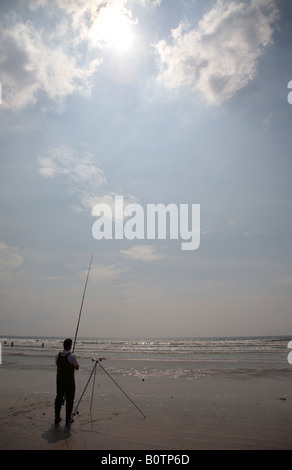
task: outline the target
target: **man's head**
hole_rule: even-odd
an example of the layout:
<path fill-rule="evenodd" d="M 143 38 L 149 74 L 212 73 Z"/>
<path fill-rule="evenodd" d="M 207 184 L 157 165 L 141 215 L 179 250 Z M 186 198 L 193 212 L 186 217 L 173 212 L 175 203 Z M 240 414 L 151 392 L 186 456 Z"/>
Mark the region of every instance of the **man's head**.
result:
<path fill-rule="evenodd" d="M 68 350 L 69 351 L 71 349 L 72 345 L 72 339 L 68 338 L 64 340 L 63 344 L 64 350 Z"/>

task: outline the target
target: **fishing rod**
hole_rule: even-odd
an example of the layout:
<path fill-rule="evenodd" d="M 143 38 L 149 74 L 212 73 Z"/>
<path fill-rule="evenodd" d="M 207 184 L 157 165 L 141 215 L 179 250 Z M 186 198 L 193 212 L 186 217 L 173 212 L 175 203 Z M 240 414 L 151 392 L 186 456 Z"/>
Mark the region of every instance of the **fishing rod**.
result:
<path fill-rule="evenodd" d="M 92 359 L 95 363 L 85 387 L 78 402 L 76 407 L 71 416 L 70 423 L 71 424 L 75 415 L 78 414 L 78 408 L 84 395 L 87 388 L 92 378 L 94 373 L 94 383 L 95 385 L 95 379 L 96 369 L 97 363 L 115 384 L 130 401 L 143 416 L 145 419 L 146 416 L 138 407 L 133 401 L 120 386 L 99 362 L 105 358 L 101 358 L 96 360 Z M 79 326 L 83 305 L 87 286 L 90 271 L 93 257 L 93 254 L 92 254 L 87 274 L 83 295 L 77 325 L 72 352 L 74 352 L 77 337 Z M 94 385 L 93 386 L 91 401 L 91 407 L 92 405 L 92 401 L 93 395 Z"/>
<path fill-rule="evenodd" d="M 75 346 L 78 332 L 79 328 L 80 320 L 83 307 L 84 300 L 87 286 L 89 275 L 93 258 L 93 254 L 92 254 L 88 270 L 85 284 L 80 310 L 75 335 L 73 346 L 72 353 L 74 353 Z"/>

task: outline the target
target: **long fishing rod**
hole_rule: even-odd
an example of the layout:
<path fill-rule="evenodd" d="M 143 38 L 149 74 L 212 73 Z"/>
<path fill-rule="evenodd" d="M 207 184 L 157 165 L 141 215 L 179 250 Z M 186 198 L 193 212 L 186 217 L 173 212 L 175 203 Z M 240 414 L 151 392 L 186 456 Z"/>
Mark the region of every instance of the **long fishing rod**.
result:
<path fill-rule="evenodd" d="M 72 353 L 74 352 L 77 336 L 79 328 L 80 320 L 83 307 L 84 300 L 87 286 L 89 275 L 91 267 L 93 256 L 93 254 L 92 254 L 88 270 L 85 284 L 80 310 L 79 314 L 78 321 L 76 329 L 75 336 L 74 340 Z"/>
<path fill-rule="evenodd" d="M 74 411 L 71 416 L 70 423 L 71 424 L 73 420 L 73 418 L 78 412 L 77 410 L 87 388 L 92 377 L 94 372 L 96 372 L 96 369 L 97 363 L 115 384 L 136 408 L 143 416 L 145 418 L 147 417 L 146 416 L 126 393 L 113 378 L 100 363 L 100 361 L 104 358 L 102 358 L 98 360 L 95 360 L 95 364 L 93 368 L 87 383 L 80 398 Z M 93 256 L 93 254 L 92 254 L 89 266 L 85 284 L 82 300 L 79 315 L 76 331 L 75 335 L 73 348 L 72 352 L 74 352 L 77 337 L 79 326 L 82 310 L 86 291 L 88 280 L 92 262 Z M 91 400 L 91 405 L 92 403 L 92 398 Z"/>

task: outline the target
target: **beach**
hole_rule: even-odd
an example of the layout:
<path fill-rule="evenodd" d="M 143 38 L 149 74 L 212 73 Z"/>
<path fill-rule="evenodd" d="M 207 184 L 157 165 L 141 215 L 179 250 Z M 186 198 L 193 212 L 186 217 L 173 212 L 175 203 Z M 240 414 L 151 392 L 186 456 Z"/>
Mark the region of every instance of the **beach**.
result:
<path fill-rule="evenodd" d="M 197 450 L 250 449 L 277 450 L 291 449 L 291 395 L 287 384 L 282 384 L 264 379 L 258 383 L 252 382 L 242 384 L 235 381 L 226 383 L 212 381 L 196 384 L 196 391 L 191 393 L 190 387 L 185 384 L 179 384 L 180 390 L 174 390 L 169 383 L 161 383 L 143 384 L 144 391 L 139 392 L 139 404 L 144 405 L 145 419 L 119 394 L 96 400 L 93 413 L 89 409 L 89 400 L 85 399 L 75 420 L 68 431 L 61 422 L 59 426 L 53 425 L 53 393 L 45 397 L 28 395 L 15 397 L 1 396 L 1 419 L 0 446 L 1 450 L 169 450 Z M 267 386 L 269 393 L 265 393 Z"/>
<path fill-rule="evenodd" d="M 141 360 L 107 360 L 100 362 L 128 397 L 117 386 L 97 363 L 95 379 L 90 381 L 78 408 L 73 424 L 68 430 L 64 424 L 64 408 L 62 412 L 63 419 L 58 426 L 54 426 L 55 368 L 52 357 L 28 354 L 16 360 L 13 356 L 6 355 L 0 368 L 0 412 L 1 416 L 0 450 L 125 450 L 181 451 L 202 450 L 283 450 L 292 448 L 292 403 L 291 372 L 288 366 L 248 373 L 248 369 L 239 368 L 231 375 L 222 371 L 214 375 L 183 376 L 179 377 L 169 374 L 153 374 L 147 373 L 155 367 L 155 371 L 176 370 L 176 364 L 168 364 L 166 359 L 163 365 L 157 361 L 142 359 L 145 374 L 128 372 L 141 370 Z M 94 363 L 85 357 L 80 357 L 80 371 L 76 372 L 76 385 L 75 408 L 88 381 Z M 179 365 L 182 370 L 189 370 L 190 365 L 187 360 Z"/>

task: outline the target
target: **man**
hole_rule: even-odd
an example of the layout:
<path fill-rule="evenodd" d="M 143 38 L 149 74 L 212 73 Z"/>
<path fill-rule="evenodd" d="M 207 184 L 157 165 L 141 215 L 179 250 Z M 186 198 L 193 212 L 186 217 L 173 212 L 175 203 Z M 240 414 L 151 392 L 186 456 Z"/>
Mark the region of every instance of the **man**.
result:
<path fill-rule="evenodd" d="M 79 369 L 79 365 L 75 356 L 70 352 L 72 345 L 72 340 L 68 338 L 64 340 L 63 344 L 64 350 L 56 356 L 57 374 L 57 393 L 55 401 L 55 424 L 58 424 L 61 420 L 60 413 L 64 398 L 65 398 L 66 402 L 66 426 L 69 426 L 72 412 L 73 408 L 73 404 L 75 395 L 75 379 L 74 375 L 75 371 Z"/>

